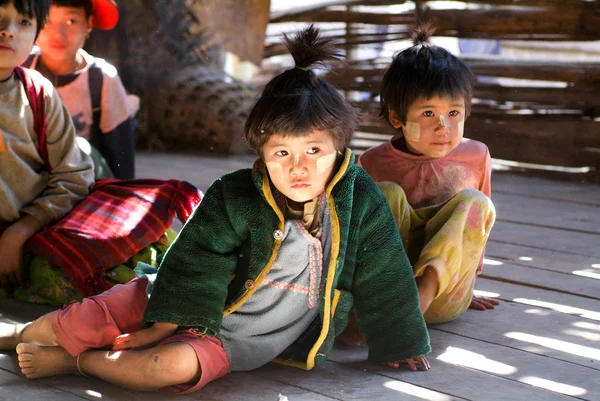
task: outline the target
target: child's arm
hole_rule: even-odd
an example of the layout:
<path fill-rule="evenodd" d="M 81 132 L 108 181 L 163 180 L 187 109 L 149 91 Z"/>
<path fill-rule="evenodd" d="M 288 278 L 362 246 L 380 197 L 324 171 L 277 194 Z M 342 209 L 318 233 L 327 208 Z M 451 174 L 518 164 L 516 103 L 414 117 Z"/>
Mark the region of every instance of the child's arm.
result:
<path fill-rule="evenodd" d="M 60 99 L 57 93 L 51 85 L 45 85 L 45 99 L 46 131 L 48 157 L 51 168 L 46 187 L 40 194 L 20 211 L 25 214 L 30 215 L 42 222 L 44 227 L 68 214 L 74 206 L 88 194 L 94 182 L 93 164 L 89 156 L 82 152 L 77 145 L 75 131 L 70 115 Z"/>
<path fill-rule="evenodd" d="M 365 182 L 361 187 L 355 186 L 354 190 L 357 197 L 363 197 L 363 202 L 356 202 L 356 207 L 364 208 L 364 214 L 357 228 L 358 242 L 352 288 L 356 317 L 369 346 L 369 359 L 376 362 L 389 363 L 418 358 L 430 352 L 429 336 L 420 308 L 417 288 L 410 263 L 406 254 L 393 216 L 386 200 L 374 183 Z"/>
<path fill-rule="evenodd" d="M 28 215 L 15 222 L 4 231 L 0 237 L 0 259 L 3 263 L 0 263 L 0 284 L 7 289 L 9 285 L 16 285 L 22 283 L 23 279 L 22 274 L 22 268 L 23 250 L 25 242 L 45 226 L 42 222 L 36 219 L 31 216 Z"/>
<path fill-rule="evenodd" d="M 155 344 L 172 335 L 177 330 L 178 325 L 174 324 L 157 322 L 151 326 L 133 333 L 124 334 L 116 337 L 113 343 L 113 350 L 122 350 L 147 346 Z"/>

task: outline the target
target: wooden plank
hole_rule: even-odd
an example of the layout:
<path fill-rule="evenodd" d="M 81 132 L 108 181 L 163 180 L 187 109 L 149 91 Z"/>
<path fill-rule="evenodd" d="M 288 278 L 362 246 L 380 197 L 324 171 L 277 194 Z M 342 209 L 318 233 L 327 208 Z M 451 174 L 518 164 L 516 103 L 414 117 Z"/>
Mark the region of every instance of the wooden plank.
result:
<path fill-rule="evenodd" d="M 497 241 L 512 244 L 528 246 L 534 248 L 560 251 L 572 254 L 579 254 L 583 256 L 594 257 L 600 257 L 600 247 L 598 247 L 597 237 L 585 233 L 571 232 L 551 228 L 541 227 L 536 227 L 505 222 L 500 221 L 496 223 L 492 230 L 490 238 Z"/>
<path fill-rule="evenodd" d="M 38 379 L 39 382 L 59 388 L 72 394 L 77 395 L 83 399 L 91 401 L 96 401 L 100 400 L 105 401 L 174 401 L 178 400 L 187 401 L 193 401 L 196 399 L 189 395 L 173 395 L 155 392 L 144 392 L 124 389 L 98 379 L 73 376 L 57 376 L 57 377 Z"/>
<path fill-rule="evenodd" d="M 29 380 L 16 374 L 0 370 L 0 400 L 11 401 L 30 401 L 34 400 L 45 401 L 81 401 L 82 398 L 59 389 L 46 386 L 37 382 Z M 0 354 L 0 359 L 2 359 L 2 354 Z"/>
<path fill-rule="evenodd" d="M 595 16 L 593 8 L 579 2 L 580 7 L 574 6 L 557 9 L 553 7 L 509 7 L 457 9 L 438 9 L 420 6 L 418 12 L 422 20 L 432 22 L 436 28 L 436 36 L 455 36 L 465 38 L 563 40 L 597 40 L 600 36 L 598 25 L 599 17 Z M 309 22 L 326 22 L 361 23 L 383 25 L 412 25 L 415 21 L 415 14 L 412 10 L 404 13 L 372 12 L 356 12 L 339 10 L 325 6 L 298 12 L 272 15 L 271 23 L 304 21 Z M 584 10 L 592 11 L 585 14 Z"/>
<path fill-rule="evenodd" d="M 431 366 L 431 370 L 427 372 L 411 372 L 406 369 L 394 370 L 367 362 L 367 347 L 351 348 L 335 348 L 328 359 L 357 369 L 369 371 L 394 380 L 402 381 L 434 391 L 442 392 L 453 397 L 460 397 L 472 400 L 501 401 L 527 400 L 544 401 L 554 400 L 559 401 L 573 400 L 572 398 L 528 385 L 481 369 L 463 367 L 441 360 L 436 359 L 450 346 L 478 352 L 480 347 L 470 347 L 469 342 L 458 336 L 447 335 L 438 331 L 431 331 L 433 352 L 427 356 Z M 510 360 L 499 366 L 507 368 L 512 366 Z M 404 394 L 399 393 L 398 397 L 385 399 L 403 400 Z M 423 395 L 423 399 L 436 399 Z M 518 354 L 523 351 L 508 350 Z M 536 358 L 548 358 L 532 355 Z"/>
<path fill-rule="evenodd" d="M 454 10 L 456 9 L 442 10 L 430 8 L 424 8 L 421 14 L 421 18 L 426 21 L 431 21 L 436 28 L 436 35 L 443 36 L 455 36 L 464 38 L 508 39 L 529 40 L 596 40 L 600 38 L 599 17 L 591 15 L 581 19 L 582 11 L 576 7 L 570 8 L 561 8 L 559 12 L 554 8 L 518 7 L 497 7 L 489 8 Z"/>
<path fill-rule="evenodd" d="M 534 306 L 538 308 L 579 317 L 577 321 L 571 324 L 572 327 L 586 329 L 600 334 L 600 311 L 598 301 L 594 299 L 552 291 L 503 282 L 485 278 L 478 277 L 475 287 L 476 294 L 512 302 L 517 302 L 522 304 Z M 507 324 L 507 327 L 515 327 L 511 324 Z M 521 327 L 527 328 L 527 325 Z"/>
<path fill-rule="evenodd" d="M 217 380 L 195 394 L 193 398 L 197 400 L 214 401 L 277 401 L 279 393 L 285 396 L 291 401 L 329 401 L 338 400 L 317 392 L 313 392 L 293 381 L 287 384 L 271 377 L 267 375 L 255 374 L 261 372 L 264 368 L 249 373 L 235 372 Z M 294 372 L 297 377 L 302 376 L 305 372 L 294 368 Z"/>
<path fill-rule="evenodd" d="M 508 58 L 504 56 L 488 55 L 461 55 L 461 59 L 477 76 L 503 77 L 507 78 L 526 79 L 540 81 L 565 82 L 577 85 L 583 85 L 582 90 L 586 89 L 585 85 L 596 86 L 600 77 L 600 63 L 596 62 L 582 61 L 534 60 Z M 360 60 L 338 69 L 334 69 L 324 76 L 328 81 L 337 86 L 356 79 L 360 77 L 364 80 L 379 80 L 390 61 L 386 59 L 380 63 L 373 64 L 373 60 Z"/>
<path fill-rule="evenodd" d="M 496 192 L 492 194 L 492 199 L 496 209 L 498 221 L 502 221 L 551 227 L 572 231 L 580 231 L 600 235 L 600 209 L 596 206 L 580 205 L 573 207 L 567 204 L 563 201 L 540 199 L 525 199 L 521 196 Z M 600 243 L 600 237 L 598 237 L 598 243 Z"/>
<path fill-rule="evenodd" d="M 402 372 L 408 375 L 416 375 L 423 381 L 409 384 L 405 377 L 393 378 L 384 374 L 373 374 L 369 370 L 357 369 L 341 364 L 327 361 L 323 366 L 310 371 L 302 372 L 293 368 L 271 364 L 252 373 L 258 376 L 270 378 L 283 383 L 291 383 L 310 390 L 330 397 L 337 400 L 352 401 L 375 400 L 423 400 L 423 398 L 433 400 L 462 400 L 465 399 L 442 391 L 431 390 L 424 382 L 430 374 L 426 372 Z M 388 373 L 393 373 L 391 367 Z"/>
<path fill-rule="evenodd" d="M 588 108 L 600 106 L 596 88 L 587 88 L 578 86 L 561 88 L 535 87 L 536 86 L 522 87 L 512 87 L 495 84 L 490 84 L 478 83 L 475 85 L 473 97 L 480 99 L 492 99 L 500 104 L 504 104 L 508 102 L 517 102 L 539 104 L 551 106 L 558 106 L 568 108 Z"/>
<path fill-rule="evenodd" d="M 563 394 L 576 396 L 581 399 L 590 400 L 600 399 L 600 386 L 594 385 L 597 381 L 598 371 L 572 363 L 538 355 L 485 341 L 467 338 L 433 329 L 430 332 L 433 351 L 432 357 L 441 360 L 460 366 L 466 365 L 474 369 L 486 371 L 494 375 L 538 387 L 543 383 L 558 385 L 557 392 L 563 391 Z M 512 399 L 526 399 L 521 395 L 515 394 Z M 553 399 L 553 394 L 549 393 L 546 399 Z M 507 385 L 506 391 L 511 390 Z"/>
<path fill-rule="evenodd" d="M 600 296 L 599 285 L 600 275 L 596 274 L 596 278 L 592 278 L 573 274 L 568 274 L 522 266 L 504 262 L 501 264 L 485 264 L 482 273 L 480 277 L 541 288 L 587 297 L 594 299 L 600 300 Z"/>
<path fill-rule="evenodd" d="M 239 155 L 234 157 L 201 156 L 197 155 L 165 153 L 155 152 L 136 152 L 136 174 L 138 178 L 178 179 L 187 181 L 195 185 L 202 190 L 206 191 L 212 182 L 216 179 L 230 172 L 243 168 L 250 168 L 257 156 L 243 156 Z"/>
<path fill-rule="evenodd" d="M 575 271 L 579 271 L 600 274 L 600 260 L 596 257 L 585 256 L 557 251 L 550 249 L 539 249 L 516 244 L 503 243 L 492 240 L 488 242 L 486 249 L 486 259 L 490 259 L 490 263 L 500 262 L 515 265 L 529 267 L 562 273 L 571 274 Z"/>
<path fill-rule="evenodd" d="M 498 192 L 509 194 L 517 194 L 522 196 L 527 199 L 542 199 L 559 200 L 564 201 L 566 206 L 578 207 L 578 205 L 591 205 L 600 206 L 600 185 L 593 185 L 540 178 L 536 177 L 530 177 L 508 173 L 494 171 L 492 178 L 492 197 Z"/>
<path fill-rule="evenodd" d="M 451 322 L 429 326 L 431 330 L 438 330 L 459 335 L 468 338 L 481 340 L 528 352 L 587 367 L 600 371 L 600 349 L 598 345 L 600 338 L 600 333 L 577 328 L 571 325 L 582 320 L 581 318 L 526 304 L 514 302 L 503 302 L 492 311 L 467 310 L 463 315 Z M 516 298 L 525 300 L 528 298 Z M 524 340 L 534 341 L 533 343 Z"/>

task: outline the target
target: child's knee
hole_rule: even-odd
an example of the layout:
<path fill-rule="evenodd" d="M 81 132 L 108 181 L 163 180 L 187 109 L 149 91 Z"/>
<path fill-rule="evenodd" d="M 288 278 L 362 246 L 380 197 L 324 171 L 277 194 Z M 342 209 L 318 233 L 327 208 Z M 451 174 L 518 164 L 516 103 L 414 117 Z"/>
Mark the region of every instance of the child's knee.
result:
<path fill-rule="evenodd" d="M 491 205 L 491 200 L 484 194 L 480 191 L 476 189 L 471 188 L 467 188 L 457 193 L 454 198 L 459 202 L 463 202 L 466 201 L 478 204 L 487 205 L 489 202 Z"/>
<path fill-rule="evenodd" d="M 193 348 L 189 345 L 185 343 L 172 343 L 159 346 L 149 353 L 147 362 L 144 368 L 149 377 L 154 378 L 156 383 L 161 387 L 183 384 L 193 381 L 198 381 L 201 373 L 200 365 L 196 354 Z"/>
<path fill-rule="evenodd" d="M 484 217 L 484 221 L 486 226 L 493 224 L 495 217 L 495 208 L 490 198 L 480 191 L 472 188 L 468 188 L 461 191 L 453 198 L 454 202 L 461 203 L 467 203 L 476 206 L 481 212 Z"/>

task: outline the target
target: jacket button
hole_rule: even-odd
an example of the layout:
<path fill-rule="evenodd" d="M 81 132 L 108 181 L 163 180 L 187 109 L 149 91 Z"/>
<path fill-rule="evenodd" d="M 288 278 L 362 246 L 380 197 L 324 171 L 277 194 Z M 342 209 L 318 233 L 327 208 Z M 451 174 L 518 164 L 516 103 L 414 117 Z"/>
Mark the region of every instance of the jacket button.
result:
<path fill-rule="evenodd" d="M 248 279 L 245 283 L 245 287 L 247 290 L 251 290 L 254 289 L 255 285 L 255 281 L 250 279 Z"/>
<path fill-rule="evenodd" d="M 283 239 L 283 233 L 282 231 L 278 229 L 273 232 L 273 235 L 274 239 L 279 240 Z"/>

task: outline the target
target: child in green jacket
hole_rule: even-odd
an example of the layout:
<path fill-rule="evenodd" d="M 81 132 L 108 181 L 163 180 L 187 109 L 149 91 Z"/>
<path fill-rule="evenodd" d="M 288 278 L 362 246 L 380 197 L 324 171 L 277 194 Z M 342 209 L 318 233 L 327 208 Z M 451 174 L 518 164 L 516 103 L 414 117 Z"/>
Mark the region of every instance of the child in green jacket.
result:
<path fill-rule="evenodd" d="M 68 373 L 90 375 L 127 388 L 190 393 L 230 371 L 248 371 L 273 361 L 308 370 L 324 362 L 336 335 L 344 329 L 351 306 L 368 342 L 370 360 L 397 368 L 404 362 L 414 370 L 430 369 L 424 354 L 430 352 L 429 338 L 419 307 L 418 294 L 412 271 L 387 201 L 369 176 L 356 164 L 348 147 L 357 119 L 357 113 L 333 87 L 316 76 L 311 66 L 341 57 L 329 39 L 320 37 L 317 29 L 311 26 L 285 42 L 295 61 L 295 67 L 281 73 L 268 84 L 250 114 L 244 131 L 247 144 L 260 155 L 253 168 L 234 172 L 215 181 L 166 254 L 155 280 L 148 274 L 96 296 L 44 316 L 27 326 L 1 326 L 0 347 L 16 347 L 22 372 L 29 378 Z"/>

